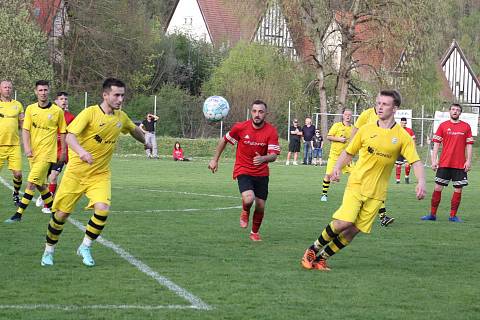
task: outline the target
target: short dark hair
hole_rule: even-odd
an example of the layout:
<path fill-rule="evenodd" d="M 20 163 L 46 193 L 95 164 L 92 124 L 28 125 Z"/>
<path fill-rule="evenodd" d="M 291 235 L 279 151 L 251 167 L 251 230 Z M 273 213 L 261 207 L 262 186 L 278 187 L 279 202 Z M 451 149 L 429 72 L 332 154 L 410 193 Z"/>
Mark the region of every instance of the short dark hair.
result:
<path fill-rule="evenodd" d="M 457 103 L 453 103 L 453 105 L 452 103 L 449 109 L 450 110 L 452 106 L 454 106 L 460 108 L 461 112 L 463 112 L 463 109 L 461 105 Z"/>
<path fill-rule="evenodd" d="M 346 107 L 342 109 L 342 114 L 343 114 L 347 111 L 349 111 L 354 112 L 349 108 Z"/>
<path fill-rule="evenodd" d="M 57 92 L 56 96 L 57 98 L 61 96 L 65 96 L 68 97 L 68 93 L 64 91 L 60 91 L 58 92 Z"/>
<path fill-rule="evenodd" d="M 50 86 L 49 83 L 49 81 L 45 80 L 38 80 L 37 82 L 36 80 L 35 87 L 36 89 L 39 86 Z"/>
<path fill-rule="evenodd" d="M 256 105 L 264 105 L 265 107 L 265 109 L 267 109 L 267 105 L 264 101 L 257 99 L 258 100 L 254 100 L 251 105 L 251 106 Z"/>
<path fill-rule="evenodd" d="M 102 87 L 103 91 L 103 92 L 110 91 L 113 85 L 114 86 L 124 88 L 126 87 L 125 83 L 122 81 L 118 79 L 114 78 L 107 78 L 103 83 Z"/>
<path fill-rule="evenodd" d="M 402 100 L 401 94 L 396 90 L 384 90 L 380 91 L 380 93 L 381 96 L 386 96 L 391 97 L 393 98 L 394 106 L 400 107 Z"/>
<path fill-rule="evenodd" d="M 407 118 L 405 117 L 403 117 L 399 120 L 403 121 L 407 121 Z"/>

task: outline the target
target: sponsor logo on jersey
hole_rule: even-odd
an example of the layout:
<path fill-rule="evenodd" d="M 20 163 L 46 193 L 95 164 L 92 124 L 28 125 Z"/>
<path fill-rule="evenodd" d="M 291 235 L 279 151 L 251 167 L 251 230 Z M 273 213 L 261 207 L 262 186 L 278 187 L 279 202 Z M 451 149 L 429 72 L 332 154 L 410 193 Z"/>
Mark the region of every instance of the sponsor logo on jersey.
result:
<path fill-rule="evenodd" d="M 249 135 L 247 135 L 249 134 L 245 135 L 244 139 L 250 139 Z"/>

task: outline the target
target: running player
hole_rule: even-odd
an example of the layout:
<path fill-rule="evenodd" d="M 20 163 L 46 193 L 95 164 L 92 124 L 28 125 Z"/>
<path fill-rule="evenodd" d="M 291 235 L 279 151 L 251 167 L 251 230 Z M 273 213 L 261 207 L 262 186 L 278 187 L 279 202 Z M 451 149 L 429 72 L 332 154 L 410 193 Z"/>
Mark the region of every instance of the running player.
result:
<path fill-rule="evenodd" d="M 410 165 L 401 155 L 397 160 L 396 163 L 396 183 L 399 184 L 400 182 L 401 175 L 402 165 L 405 164 L 405 184 L 409 184 Z M 416 137 L 412 129 L 407 127 L 407 119 L 403 116 L 400 121 L 400 123 L 401 127 L 405 129 L 409 134 L 415 142 Z"/>
<path fill-rule="evenodd" d="M 267 107 L 266 103 L 260 100 L 256 100 L 252 103 L 251 110 L 251 119 L 243 122 L 236 123 L 230 131 L 219 141 L 213 158 L 209 163 L 208 167 L 214 174 L 218 169 L 218 161 L 227 144 L 237 144 L 236 158 L 233 173 L 233 178 L 237 180 L 242 199 L 242 205 L 243 209 L 240 216 L 240 228 L 248 228 L 250 210 L 255 200 L 255 208 L 252 221 L 252 228 L 249 237 L 252 241 L 261 241 L 259 231 L 264 215 L 265 205 L 268 194 L 269 172 L 268 163 L 275 161 L 280 151 L 277 129 L 265 120 L 267 112 Z"/>

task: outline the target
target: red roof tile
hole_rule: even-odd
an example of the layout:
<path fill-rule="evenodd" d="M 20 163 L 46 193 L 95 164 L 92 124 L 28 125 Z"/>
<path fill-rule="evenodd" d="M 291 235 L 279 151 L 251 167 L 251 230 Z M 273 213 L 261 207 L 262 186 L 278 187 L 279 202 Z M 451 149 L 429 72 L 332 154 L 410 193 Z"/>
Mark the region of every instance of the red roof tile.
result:
<path fill-rule="evenodd" d="M 58 10 L 60 9 L 61 4 L 61 0 L 34 0 L 33 9 L 33 14 L 35 19 L 42 29 L 46 34 L 50 34 L 53 28 L 54 20 Z"/>

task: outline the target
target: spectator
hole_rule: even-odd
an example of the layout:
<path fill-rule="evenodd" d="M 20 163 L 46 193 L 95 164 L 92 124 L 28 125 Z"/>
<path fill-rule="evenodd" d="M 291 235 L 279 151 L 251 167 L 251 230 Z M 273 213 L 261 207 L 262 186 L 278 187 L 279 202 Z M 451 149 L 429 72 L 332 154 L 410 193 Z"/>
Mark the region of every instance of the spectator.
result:
<path fill-rule="evenodd" d="M 172 155 L 174 161 L 190 161 L 190 159 L 184 157 L 183 150 L 181 147 L 179 142 L 177 141 L 174 146 Z"/>
<path fill-rule="evenodd" d="M 323 162 L 322 159 L 323 139 L 318 128 L 315 131 L 315 135 L 312 139 L 313 149 L 313 158 L 312 163 L 315 165 L 319 165 L 321 166 Z"/>
<path fill-rule="evenodd" d="M 155 131 L 155 123 L 158 121 L 159 117 L 153 114 L 147 112 L 146 117 L 142 122 L 139 127 L 144 132 L 146 144 L 151 146 L 151 149 L 146 147 L 145 151 L 148 158 L 153 158 L 158 159 L 157 145 Z"/>
<path fill-rule="evenodd" d="M 294 156 L 293 157 L 293 165 L 298 165 L 297 161 L 298 157 L 298 154 L 300 150 L 300 141 L 302 134 L 302 130 L 298 125 L 298 119 L 293 119 L 293 122 L 291 127 L 290 128 L 290 135 L 289 150 L 287 156 L 286 165 L 290 165 L 290 158 L 293 151 Z"/>
<path fill-rule="evenodd" d="M 313 142 L 312 140 L 315 134 L 315 127 L 312 123 L 312 119 L 308 117 L 305 120 L 305 124 L 302 129 L 303 138 L 304 142 L 304 157 L 303 164 L 306 165 L 310 165 L 312 162 L 312 158 Z"/>

